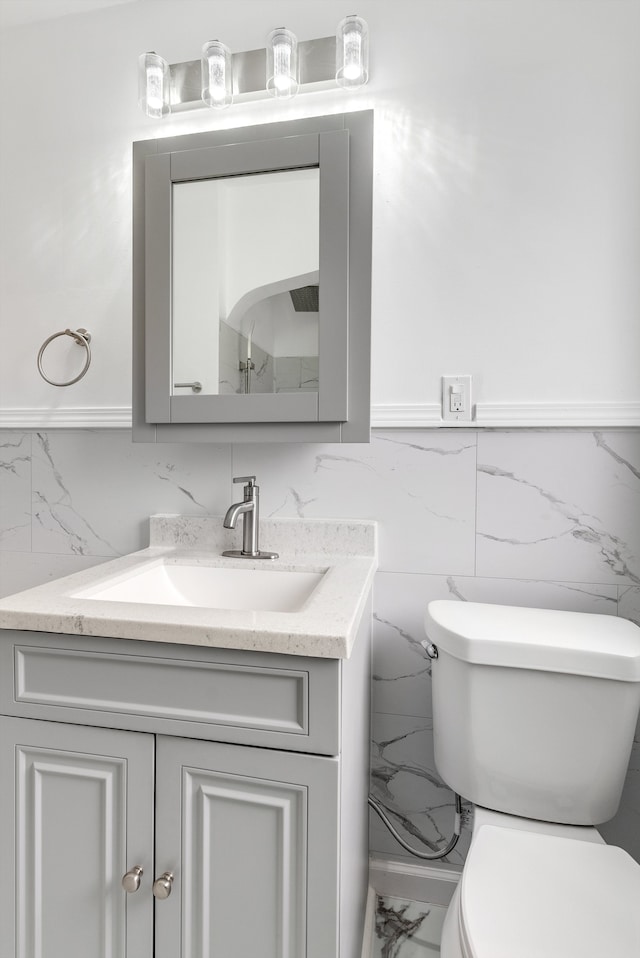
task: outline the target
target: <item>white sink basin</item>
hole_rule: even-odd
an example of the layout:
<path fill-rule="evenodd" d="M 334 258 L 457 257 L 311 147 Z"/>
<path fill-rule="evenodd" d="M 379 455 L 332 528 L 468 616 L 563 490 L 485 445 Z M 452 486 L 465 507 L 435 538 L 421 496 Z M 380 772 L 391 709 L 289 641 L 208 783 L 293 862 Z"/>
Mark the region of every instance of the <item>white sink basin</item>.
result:
<path fill-rule="evenodd" d="M 76 598 L 133 603 L 143 603 L 210 608 L 214 609 L 292 612 L 299 611 L 324 576 L 324 571 L 285 571 L 268 568 L 232 568 L 155 560 L 107 582 L 71 595 Z"/>

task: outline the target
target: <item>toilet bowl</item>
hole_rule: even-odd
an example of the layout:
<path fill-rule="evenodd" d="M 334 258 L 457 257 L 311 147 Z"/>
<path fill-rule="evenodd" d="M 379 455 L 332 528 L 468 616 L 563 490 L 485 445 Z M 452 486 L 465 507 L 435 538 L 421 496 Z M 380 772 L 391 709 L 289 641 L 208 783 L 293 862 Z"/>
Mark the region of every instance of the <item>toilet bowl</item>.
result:
<path fill-rule="evenodd" d="M 640 953 L 640 866 L 622 849 L 605 844 L 594 828 L 533 823 L 477 809 L 472 842 L 460 882 L 446 915 L 442 936 L 441 958 L 611 958 L 636 958 Z"/>
<path fill-rule="evenodd" d="M 432 676 L 435 763 L 444 782 L 475 807 L 471 846 L 443 927 L 440 958 L 640 958 L 640 865 L 623 849 L 607 845 L 594 826 L 615 816 L 619 803 L 640 707 L 640 630 L 633 623 L 609 616 L 485 605 L 440 600 L 429 604 L 425 619 Z"/>

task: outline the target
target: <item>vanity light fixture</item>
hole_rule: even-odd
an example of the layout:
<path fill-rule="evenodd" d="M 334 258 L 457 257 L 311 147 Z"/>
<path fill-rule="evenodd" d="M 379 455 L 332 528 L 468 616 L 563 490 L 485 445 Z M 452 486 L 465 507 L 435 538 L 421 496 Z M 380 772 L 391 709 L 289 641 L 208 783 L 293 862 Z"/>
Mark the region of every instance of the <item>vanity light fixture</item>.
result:
<path fill-rule="evenodd" d="M 266 89 L 269 94 L 280 99 L 290 99 L 297 94 L 299 87 L 298 58 L 298 44 L 296 36 L 290 31 L 283 27 L 276 29 L 270 33 L 267 39 L 266 76 Z"/>
<path fill-rule="evenodd" d="M 348 15 L 338 25 L 336 35 L 336 84 L 345 89 L 357 89 L 366 83 L 368 79 L 368 26 L 364 19 L 355 15 Z"/>
<path fill-rule="evenodd" d="M 233 91 L 232 55 L 230 50 L 222 41 L 215 40 L 207 42 L 203 47 L 201 61 L 202 100 L 206 105 L 216 109 L 224 109 L 232 103 Z"/>
<path fill-rule="evenodd" d="M 170 112 L 169 96 L 170 82 L 170 71 L 169 64 L 160 56 L 154 52 L 148 52 L 139 56 L 138 79 L 138 103 L 143 112 L 151 118 L 161 118 Z"/>
<path fill-rule="evenodd" d="M 221 110 L 234 102 L 260 98 L 269 95 L 281 100 L 293 98 L 299 91 L 326 90 L 337 86 L 348 92 L 356 90 L 368 82 L 368 26 L 363 18 L 350 14 L 339 23 L 335 35 L 298 42 L 294 33 L 283 27 L 273 30 L 268 36 L 265 48 L 232 54 L 229 48 L 220 40 L 208 41 L 203 47 L 200 60 L 171 64 L 155 53 L 146 53 L 139 57 L 139 105 L 147 116 L 158 119 L 174 112 L 206 106 Z"/>

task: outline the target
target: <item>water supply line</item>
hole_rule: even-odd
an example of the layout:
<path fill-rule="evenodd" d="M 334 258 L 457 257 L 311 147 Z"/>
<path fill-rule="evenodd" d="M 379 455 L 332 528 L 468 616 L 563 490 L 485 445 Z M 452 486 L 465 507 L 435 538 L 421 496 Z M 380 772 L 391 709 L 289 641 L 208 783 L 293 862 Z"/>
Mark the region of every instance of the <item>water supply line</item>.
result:
<path fill-rule="evenodd" d="M 454 833 L 445 849 L 429 852 L 421 851 L 410 846 L 399 834 L 387 816 L 381 805 L 369 794 L 368 799 L 369 806 L 376 812 L 393 836 L 405 850 L 416 857 L 426 860 L 437 860 L 446 857 L 455 847 L 460 837 L 462 822 L 462 800 L 458 794 L 454 792 L 455 800 Z"/>
<path fill-rule="evenodd" d="M 441 850 L 429 852 L 418 850 L 409 845 L 399 834 L 387 816 L 381 805 L 369 794 L 368 799 L 368 804 L 376 812 L 398 843 L 411 854 L 421 859 L 428 860 L 437 860 L 446 857 L 456 846 L 460 837 L 462 822 L 462 801 L 460 795 L 454 792 L 455 799 L 454 834 L 445 848 Z M 430 660 L 438 659 L 438 651 L 436 646 L 427 639 L 422 644 Z"/>

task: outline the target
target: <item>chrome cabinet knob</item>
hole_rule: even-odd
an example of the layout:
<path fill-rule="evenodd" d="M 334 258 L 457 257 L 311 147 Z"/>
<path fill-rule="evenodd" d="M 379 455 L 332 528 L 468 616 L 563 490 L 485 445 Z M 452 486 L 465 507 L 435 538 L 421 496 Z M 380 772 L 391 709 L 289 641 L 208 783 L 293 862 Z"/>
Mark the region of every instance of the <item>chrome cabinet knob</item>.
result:
<path fill-rule="evenodd" d="M 126 872 L 121 881 L 122 886 L 127 893 L 134 893 L 140 888 L 141 877 L 143 873 L 143 868 L 136 864 L 133 868 Z"/>
<path fill-rule="evenodd" d="M 156 899 L 163 900 L 169 897 L 171 893 L 174 875 L 170 872 L 166 871 L 153 883 L 153 894 Z"/>

